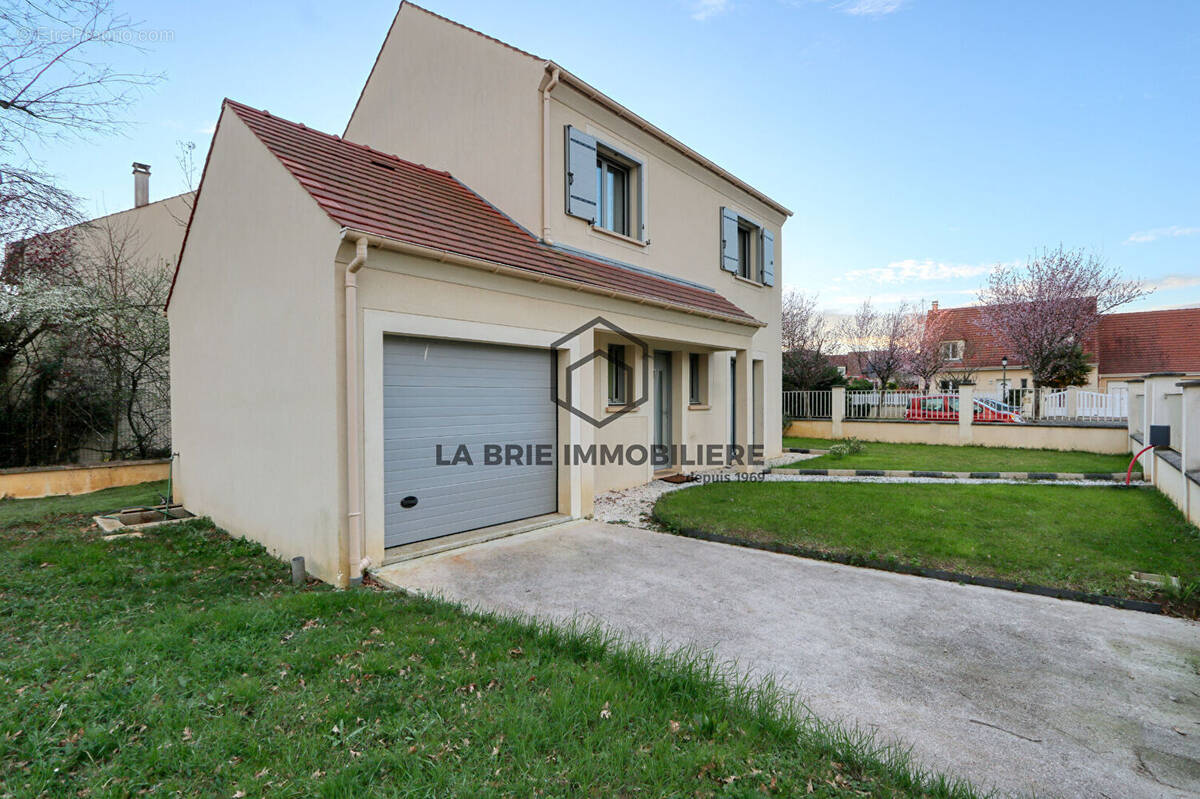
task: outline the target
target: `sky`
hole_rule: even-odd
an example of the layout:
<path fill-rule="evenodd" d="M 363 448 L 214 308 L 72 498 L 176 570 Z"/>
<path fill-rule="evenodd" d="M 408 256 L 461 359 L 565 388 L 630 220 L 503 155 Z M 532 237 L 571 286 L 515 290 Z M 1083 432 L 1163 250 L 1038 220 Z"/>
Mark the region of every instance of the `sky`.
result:
<path fill-rule="evenodd" d="M 603 3 L 541 3 L 522 0 L 424 0 L 423 6 L 560 64 L 794 211 L 784 228 L 780 262 L 785 287 L 813 293 L 829 313 L 845 313 L 867 298 L 884 307 L 937 300 L 944 307 L 969 304 L 995 264 L 1019 263 L 1047 246 L 1085 247 L 1155 292 L 1123 310 L 1200 305 L 1200 4 L 1191 0 L 1129 2 L 1008 0 L 614 0 Z M 194 141 L 201 165 L 224 96 L 325 131 L 341 134 L 397 8 L 397 0 L 184 3 L 114 0 L 151 35 L 144 52 L 121 52 L 116 67 L 165 74 L 128 112 L 122 133 L 92 141 L 51 144 L 37 153 L 95 216 L 132 205 L 131 161 L 152 164 L 151 199 L 169 196 L 187 188 L 176 162 L 177 141 Z"/>

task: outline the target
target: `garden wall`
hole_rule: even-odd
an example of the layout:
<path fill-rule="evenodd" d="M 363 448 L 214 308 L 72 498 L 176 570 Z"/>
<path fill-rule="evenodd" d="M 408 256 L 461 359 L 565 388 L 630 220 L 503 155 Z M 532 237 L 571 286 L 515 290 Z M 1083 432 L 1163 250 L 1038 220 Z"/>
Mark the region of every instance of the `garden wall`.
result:
<path fill-rule="evenodd" d="M 862 440 L 892 443 L 914 443 L 1086 451 L 1104 454 L 1120 454 L 1128 451 L 1128 440 L 1125 426 L 1045 424 L 991 424 L 981 423 L 960 426 L 957 422 L 917 422 L 898 420 L 868 421 L 841 421 L 837 433 L 831 420 L 798 420 L 790 423 L 785 430 L 785 436 L 828 438 L 854 437 Z"/>
<path fill-rule="evenodd" d="M 0 498 L 12 498 L 19 499 L 68 494 L 81 494 L 112 487 L 123 486 L 168 479 L 170 459 L 156 460 L 124 461 L 84 466 L 60 466 L 6 469 L 0 470 Z"/>

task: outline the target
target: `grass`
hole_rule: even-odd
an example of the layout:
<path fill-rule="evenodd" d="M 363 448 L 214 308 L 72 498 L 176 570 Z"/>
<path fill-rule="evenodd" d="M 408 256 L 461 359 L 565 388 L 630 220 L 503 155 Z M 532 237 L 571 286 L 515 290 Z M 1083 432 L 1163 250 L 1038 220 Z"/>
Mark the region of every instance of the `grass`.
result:
<path fill-rule="evenodd" d="M 1154 588 L 1128 580 L 1132 570 L 1179 576 L 1185 584 L 1200 581 L 1200 534 L 1163 495 L 1153 490 L 1061 485 L 822 483 L 768 482 L 708 485 L 665 494 L 656 505 L 655 515 L 667 528 L 703 530 L 758 542 L 785 543 L 843 555 L 892 560 L 907 564 L 1130 598 L 1154 599 Z"/>
<path fill-rule="evenodd" d="M 768 684 L 749 684 L 701 655 L 653 653 L 592 631 L 553 629 L 518 620 L 468 613 L 448 604 L 379 590 L 334 591 L 315 583 L 299 590 L 288 583 L 288 568 L 254 543 L 232 539 L 203 519 L 163 526 L 139 539 L 103 542 L 85 515 L 157 499 L 157 484 L 78 497 L 3 503 L 0 536 L 0 797 L 141 795 L 325 797 L 675 796 L 966 797 L 967 789 L 915 774 L 906 756 L 810 718 Z"/>
<path fill-rule="evenodd" d="M 864 451 L 839 458 L 828 454 L 790 464 L 781 468 L 816 468 L 957 471 L 998 471 L 1084 473 L 1124 473 L 1128 466 L 1129 457 L 1124 455 L 1108 455 L 1074 451 L 967 446 L 864 442 Z M 782 444 L 786 448 L 827 449 L 838 441 L 825 439 L 785 437 Z M 1140 464 L 1134 468 L 1140 472 Z"/>

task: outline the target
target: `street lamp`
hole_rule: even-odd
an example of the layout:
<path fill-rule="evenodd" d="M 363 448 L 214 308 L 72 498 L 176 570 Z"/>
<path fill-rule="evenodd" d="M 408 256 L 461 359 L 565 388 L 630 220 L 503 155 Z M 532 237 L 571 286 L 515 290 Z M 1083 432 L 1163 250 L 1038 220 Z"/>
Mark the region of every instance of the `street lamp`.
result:
<path fill-rule="evenodd" d="M 1006 405 L 1008 402 L 1008 394 L 1006 372 L 1007 371 L 1008 359 L 1006 355 L 1001 358 L 1002 370 L 1002 391 L 1003 401 Z"/>

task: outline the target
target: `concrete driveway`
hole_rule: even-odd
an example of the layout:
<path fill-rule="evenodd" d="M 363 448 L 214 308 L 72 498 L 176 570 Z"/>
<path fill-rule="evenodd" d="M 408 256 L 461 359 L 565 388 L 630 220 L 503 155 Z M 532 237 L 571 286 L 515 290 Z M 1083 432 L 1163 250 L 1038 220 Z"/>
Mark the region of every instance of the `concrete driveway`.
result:
<path fill-rule="evenodd" d="M 1200 795 L 1200 625 L 1187 621 L 801 559 L 594 522 L 560 526 L 385 567 L 379 576 L 390 584 L 492 610 L 559 620 L 582 616 L 649 642 L 710 648 L 755 674 L 773 673 L 820 716 L 876 730 L 883 738 L 910 746 L 921 764 L 1009 794 L 1075 797 L 1179 797 Z"/>

